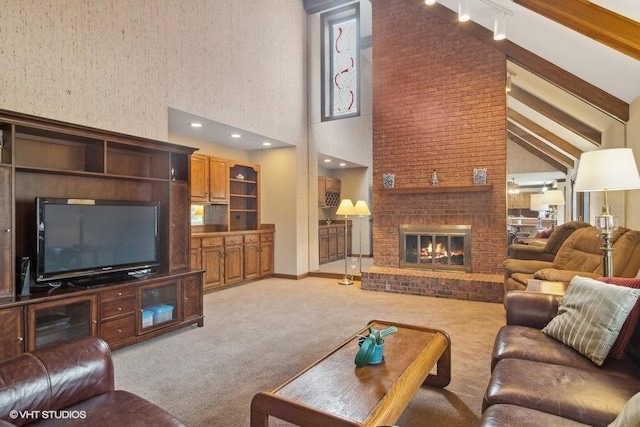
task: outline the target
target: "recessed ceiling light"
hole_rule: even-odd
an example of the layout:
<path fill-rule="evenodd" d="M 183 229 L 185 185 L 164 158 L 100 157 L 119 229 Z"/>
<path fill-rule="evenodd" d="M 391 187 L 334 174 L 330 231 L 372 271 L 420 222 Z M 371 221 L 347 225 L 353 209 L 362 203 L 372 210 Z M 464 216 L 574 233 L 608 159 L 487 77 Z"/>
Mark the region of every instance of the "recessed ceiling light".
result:
<path fill-rule="evenodd" d="M 344 167 L 346 166 L 346 163 L 343 162 L 339 164 L 339 166 Z"/>
<path fill-rule="evenodd" d="M 235 133 L 230 135 L 232 136 L 230 137 L 235 138 L 239 138 L 242 136 L 239 134 Z"/>
<path fill-rule="evenodd" d="M 331 159 L 324 159 L 325 164 L 326 163 L 330 163 L 331 161 Z"/>
<path fill-rule="evenodd" d="M 203 127 L 202 123 L 195 122 L 191 122 L 190 125 L 190 126 L 195 128 L 199 128 Z"/>
<path fill-rule="evenodd" d="M 266 147 L 273 145 L 269 142 L 266 141 L 261 144 L 264 146 L 268 146 Z"/>

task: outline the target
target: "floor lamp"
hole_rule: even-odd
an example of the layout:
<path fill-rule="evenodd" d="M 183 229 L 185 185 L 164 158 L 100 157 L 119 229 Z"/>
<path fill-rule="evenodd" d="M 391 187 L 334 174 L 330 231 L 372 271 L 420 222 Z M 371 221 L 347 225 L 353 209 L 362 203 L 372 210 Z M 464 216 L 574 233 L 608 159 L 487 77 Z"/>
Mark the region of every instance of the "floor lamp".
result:
<path fill-rule="evenodd" d="M 586 152 L 581 155 L 575 184 L 575 191 L 581 192 L 604 191 L 604 202 L 601 215 L 596 217 L 596 227 L 600 230 L 604 243 L 602 248 L 603 254 L 603 272 L 605 277 L 613 276 L 611 235 L 618 227 L 617 217 L 611 215 L 608 199 L 608 191 L 640 189 L 640 178 L 634 157 L 632 149 L 628 148 L 617 148 L 613 149 L 605 149 Z"/>
<path fill-rule="evenodd" d="M 347 231 L 347 226 L 349 215 L 355 215 L 355 208 L 352 201 L 349 199 L 342 199 L 338 208 L 335 215 L 344 215 L 345 218 L 344 223 L 345 232 L 344 241 L 344 250 L 345 272 L 344 278 L 338 282 L 341 285 L 353 285 L 352 275 L 348 275 L 348 265 L 347 240 L 348 236 Z"/>
<path fill-rule="evenodd" d="M 530 194 L 530 211 L 538 211 L 538 223 L 536 229 L 538 231 L 545 229 L 542 225 L 542 220 L 545 211 L 549 210 L 549 206 L 543 202 L 544 193 L 538 194 Z"/>
<path fill-rule="evenodd" d="M 359 270 L 362 274 L 362 224 L 365 216 L 370 216 L 371 213 L 365 200 L 358 200 L 355 205 L 354 210 L 355 210 L 355 214 L 359 216 Z"/>
<path fill-rule="evenodd" d="M 543 203 L 549 206 L 551 214 L 552 224 L 553 229 L 557 224 L 557 220 L 558 206 L 565 205 L 565 201 L 563 192 L 561 190 L 554 189 L 546 191 L 544 194 L 543 192 L 542 203 Z"/>

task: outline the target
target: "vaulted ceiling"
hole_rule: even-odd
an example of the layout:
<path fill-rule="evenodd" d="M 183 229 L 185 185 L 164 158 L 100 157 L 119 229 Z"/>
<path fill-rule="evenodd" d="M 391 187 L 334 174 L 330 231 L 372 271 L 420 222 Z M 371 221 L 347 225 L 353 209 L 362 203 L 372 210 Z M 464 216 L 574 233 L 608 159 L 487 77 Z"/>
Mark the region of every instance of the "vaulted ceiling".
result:
<path fill-rule="evenodd" d="M 603 142 L 603 133 L 623 124 L 629 119 L 629 104 L 640 95 L 640 8 L 626 0 L 512 0 L 471 0 L 471 21 L 458 23 L 457 8 L 460 0 L 438 0 L 434 6 L 425 6 L 423 0 L 406 0 L 422 4 L 428 10 L 484 41 L 503 51 L 507 57 L 508 80 L 510 84 L 507 101 L 508 137 L 510 141 L 539 158 L 555 171 L 565 175 L 575 167 L 581 153 L 599 147 Z M 347 0 L 303 0 L 307 13 L 314 13 L 351 2 Z M 503 10 L 507 10 L 507 40 L 493 41 L 493 21 Z"/>

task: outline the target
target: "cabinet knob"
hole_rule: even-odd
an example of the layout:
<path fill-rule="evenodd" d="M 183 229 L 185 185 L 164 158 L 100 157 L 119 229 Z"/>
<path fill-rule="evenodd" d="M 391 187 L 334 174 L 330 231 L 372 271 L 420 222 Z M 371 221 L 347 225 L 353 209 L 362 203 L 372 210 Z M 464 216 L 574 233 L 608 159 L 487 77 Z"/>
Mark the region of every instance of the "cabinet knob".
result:
<path fill-rule="evenodd" d="M 122 308 L 121 307 L 117 307 L 117 311 L 122 311 Z"/>
<path fill-rule="evenodd" d="M 122 296 L 122 292 L 117 292 L 117 296 Z"/>
<path fill-rule="evenodd" d="M 122 333 L 122 330 L 120 329 L 115 330 L 118 332 L 116 333 Z"/>
<path fill-rule="evenodd" d="M 11 229 L 9 228 L 5 229 L 4 231 L 8 233 L 11 232 Z"/>
<path fill-rule="evenodd" d="M 24 338 L 22 337 L 18 337 L 18 342 L 20 342 L 24 341 Z"/>
<path fill-rule="evenodd" d="M 184 300 L 187 301 L 190 299 L 188 297 L 184 297 Z"/>
<path fill-rule="evenodd" d="M 92 320 L 93 325 L 94 324 L 97 324 L 97 320 Z"/>

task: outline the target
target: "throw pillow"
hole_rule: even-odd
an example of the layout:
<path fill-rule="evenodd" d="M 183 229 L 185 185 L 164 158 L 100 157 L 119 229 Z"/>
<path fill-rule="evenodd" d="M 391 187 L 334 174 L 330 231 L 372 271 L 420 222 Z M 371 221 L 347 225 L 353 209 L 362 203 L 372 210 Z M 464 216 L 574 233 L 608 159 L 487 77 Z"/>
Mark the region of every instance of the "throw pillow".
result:
<path fill-rule="evenodd" d="M 640 393 L 637 393 L 627 402 L 620 413 L 612 423 L 607 426 L 609 427 L 619 427 L 640 426 Z"/>
<path fill-rule="evenodd" d="M 585 277 L 575 276 L 571 281 L 567 292 L 563 297 L 560 303 L 557 314 L 542 331 L 546 334 L 555 338 L 592 360 L 596 365 L 601 366 L 618 336 L 620 330 L 627 317 L 640 295 L 640 290 L 615 285 L 607 286 L 602 282 Z"/>
<path fill-rule="evenodd" d="M 623 355 L 634 333 L 640 318 L 640 298 L 639 298 L 623 325 L 615 342 L 609 353 L 609 356 L 619 360 Z M 614 285 L 623 286 L 636 289 L 640 289 L 640 279 L 636 278 L 603 277 L 602 277 L 597 280 Z"/>

